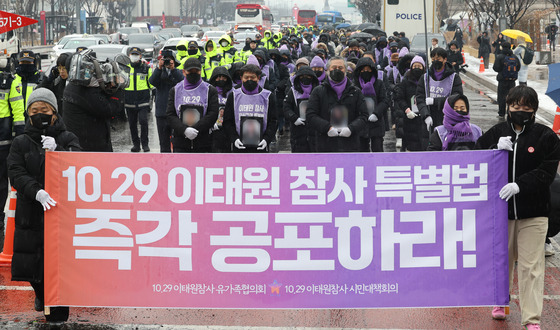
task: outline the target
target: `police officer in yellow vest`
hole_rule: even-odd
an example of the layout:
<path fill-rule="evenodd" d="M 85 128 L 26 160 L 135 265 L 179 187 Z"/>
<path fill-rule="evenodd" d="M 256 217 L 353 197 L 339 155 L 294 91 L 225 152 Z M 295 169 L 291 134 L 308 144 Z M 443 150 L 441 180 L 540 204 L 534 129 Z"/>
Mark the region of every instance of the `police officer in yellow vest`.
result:
<path fill-rule="evenodd" d="M 19 63 L 17 67 L 15 76 L 11 86 L 10 95 L 14 97 L 21 94 L 23 102 L 23 109 L 26 109 L 27 100 L 32 92 L 42 80 L 43 74 L 38 71 L 35 62 L 35 55 L 32 51 L 24 50 L 19 53 Z"/>
<path fill-rule="evenodd" d="M 221 63 L 222 66 L 226 66 L 231 65 L 234 61 L 237 49 L 232 46 L 233 42 L 230 36 L 226 34 L 222 36 L 218 42 L 219 45 L 222 52 L 222 56 Z"/>
<path fill-rule="evenodd" d="M 266 30 L 264 33 L 264 38 L 261 39 L 261 43 L 263 44 L 263 47 L 269 50 L 276 48 L 276 44 L 273 39 L 273 35 L 271 30 Z"/>
<path fill-rule="evenodd" d="M 8 184 L 7 159 L 13 137 L 24 133 L 25 121 L 23 103 L 23 96 L 20 94 L 11 95 L 10 91 L 14 78 L 9 71 L 8 66 L 8 62 L 5 58 L 0 61 L 0 205 L 3 207 L 0 207 L 0 249 L 3 247 L 4 219 L 5 218 L 4 209 L 8 194 Z"/>
<path fill-rule="evenodd" d="M 129 56 L 131 61 L 130 80 L 129 86 L 125 90 L 125 108 L 127 113 L 129 124 L 133 145 L 131 152 L 140 152 L 140 142 L 144 151 L 149 153 L 148 126 L 148 113 L 150 109 L 151 87 L 148 81 L 152 73 L 152 69 L 142 59 L 142 49 L 133 46 L 129 52 Z M 140 124 L 140 139 L 138 135 L 138 120 Z"/>
<path fill-rule="evenodd" d="M 209 80 L 215 67 L 221 66 L 222 53 L 218 48 L 214 41 L 210 39 L 207 42 L 205 46 L 205 61 L 203 65 L 203 77 L 205 80 Z"/>
<path fill-rule="evenodd" d="M 197 42 L 193 40 L 192 40 L 188 42 L 187 46 L 187 50 L 185 54 L 179 61 L 181 64 L 176 68 L 182 71 L 184 62 L 189 58 L 193 57 L 198 59 L 201 63 L 202 66 L 205 62 L 205 58 L 202 54 L 199 47 Z"/>

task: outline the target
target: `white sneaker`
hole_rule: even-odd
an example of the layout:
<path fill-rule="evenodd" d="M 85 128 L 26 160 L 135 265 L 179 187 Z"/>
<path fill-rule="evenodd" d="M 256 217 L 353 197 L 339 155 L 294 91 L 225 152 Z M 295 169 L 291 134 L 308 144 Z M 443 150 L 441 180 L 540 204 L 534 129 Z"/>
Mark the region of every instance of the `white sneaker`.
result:
<path fill-rule="evenodd" d="M 555 251 L 554 248 L 551 243 L 545 243 L 545 257 L 547 257 L 555 255 Z"/>
<path fill-rule="evenodd" d="M 396 148 L 401 148 L 402 146 L 402 138 L 397 138 L 396 141 Z"/>

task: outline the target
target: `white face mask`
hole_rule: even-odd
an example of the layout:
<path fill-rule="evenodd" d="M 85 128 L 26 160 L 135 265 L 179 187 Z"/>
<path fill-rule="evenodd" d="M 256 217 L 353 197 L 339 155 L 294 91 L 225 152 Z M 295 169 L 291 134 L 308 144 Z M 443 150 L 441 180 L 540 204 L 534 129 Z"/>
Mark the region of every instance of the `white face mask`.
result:
<path fill-rule="evenodd" d="M 130 58 L 131 62 L 135 63 L 140 61 L 140 56 L 138 55 L 130 55 Z"/>
<path fill-rule="evenodd" d="M 223 42 L 219 44 L 223 47 L 227 47 L 228 46 L 228 42 Z"/>

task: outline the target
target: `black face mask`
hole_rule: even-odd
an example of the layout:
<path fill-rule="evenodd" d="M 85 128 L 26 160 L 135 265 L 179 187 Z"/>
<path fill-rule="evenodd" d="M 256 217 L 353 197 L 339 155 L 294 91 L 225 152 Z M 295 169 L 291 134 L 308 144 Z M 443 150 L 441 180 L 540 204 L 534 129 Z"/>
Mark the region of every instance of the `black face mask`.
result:
<path fill-rule="evenodd" d="M 200 80 L 201 76 L 200 74 L 196 73 L 190 73 L 186 75 L 186 77 L 187 81 L 191 84 L 195 84 L 196 83 Z"/>
<path fill-rule="evenodd" d="M 222 88 L 226 86 L 227 82 L 227 80 L 216 80 L 215 84 L 217 85 L 215 86 Z"/>
<path fill-rule="evenodd" d="M 345 75 L 341 70 L 335 69 L 337 70 L 332 70 L 329 75 L 330 75 L 330 78 L 335 82 L 340 82 L 344 79 Z"/>
<path fill-rule="evenodd" d="M 398 51 L 398 49 L 396 48 L 391 48 L 391 53 L 397 53 Z"/>
<path fill-rule="evenodd" d="M 535 120 L 534 116 L 534 112 L 516 111 L 512 112 L 508 110 L 508 116 L 511 122 L 520 126 L 529 126 L 533 124 Z"/>
<path fill-rule="evenodd" d="M 194 56 L 193 55 L 197 54 L 198 50 L 196 49 L 190 49 L 187 51 L 188 55 Z"/>
<path fill-rule="evenodd" d="M 40 130 L 48 128 L 50 126 L 52 119 L 52 115 L 42 114 L 44 113 L 38 113 L 40 114 L 36 114 L 29 117 L 31 121 L 32 126 Z"/>
<path fill-rule="evenodd" d="M 18 68 L 21 73 L 26 73 L 28 74 L 35 73 L 37 69 L 36 68 L 35 64 L 20 64 Z"/>
<path fill-rule="evenodd" d="M 314 72 L 317 77 L 321 77 L 323 75 L 324 71 L 322 71 L 316 70 L 318 71 L 314 71 Z"/>
<path fill-rule="evenodd" d="M 433 61 L 432 64 L 435 70 L 438 71 L 442 69 L 444 64 L 443 63 L 442 61 Z"/>
<path fill-rule="evenodd" d="M 245 90 L 250 91 L 250 92 L 256 90 L 258 86 L 258 81 L 248 80 L 242 83 Z"/>
<path fill-rule="evenodd" d="M 420 77 L 424 72 L 424 70 L 423 69 L 415 68 L 411 70 L 411 72 L 412 76 L 416 79 L 420 78 Z"/>
<path fill-rule="evenodd" d="M 308 77 L 302 77 L 300 80 L 303 85 L 310 85 L 312 82 L 312 78 Z"/>
<path fill-rule="evenodd" d="M 262 66 L 264 65 L 264 59 L 260 58 L 257 58 L 259 65 Z"/>
<path fill-rule="evenodd" d="M 371 71 L 364 71 L 360 73 L 360 77 L 366 82 L 368 82 L 372 79 L 373 75 L 373 72 Z"/>

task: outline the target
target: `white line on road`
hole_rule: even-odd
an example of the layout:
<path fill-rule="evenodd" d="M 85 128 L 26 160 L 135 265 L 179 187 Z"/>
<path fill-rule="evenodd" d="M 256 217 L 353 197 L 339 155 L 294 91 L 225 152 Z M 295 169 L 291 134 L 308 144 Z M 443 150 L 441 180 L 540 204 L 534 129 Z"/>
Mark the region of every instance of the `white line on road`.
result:
<path fill-rule="evenodd" d="M 543 295 L 544 300 L 560 300 L 560 295 Z M 519 296 L 517 295 L 511 295 L 511 299 L 519 299 Z"/>

